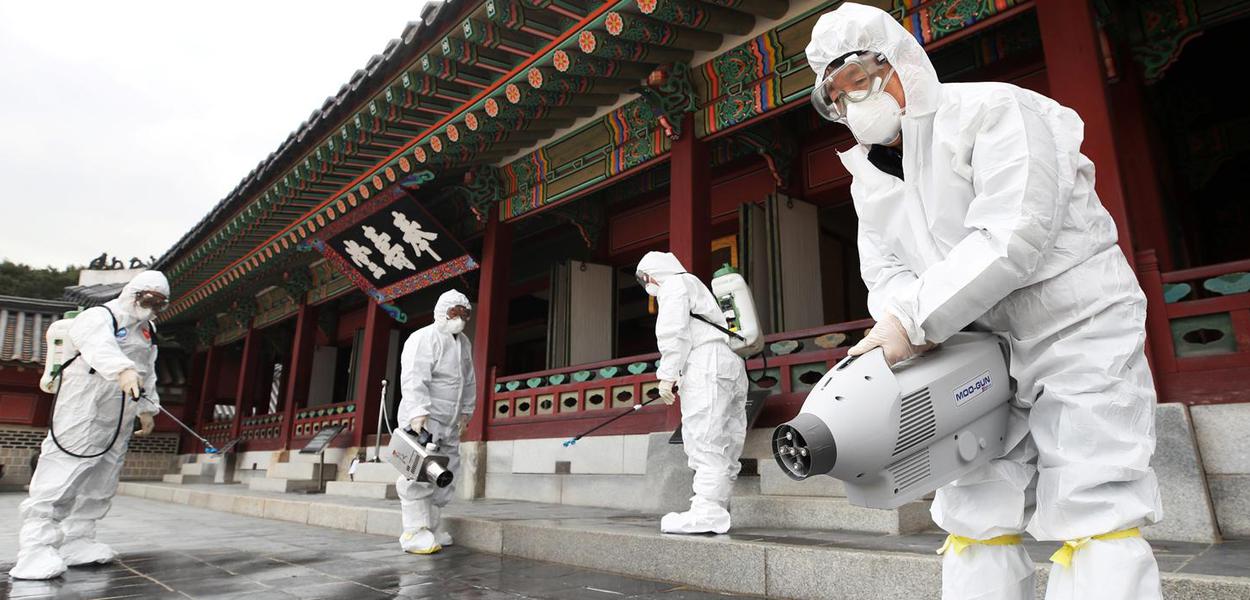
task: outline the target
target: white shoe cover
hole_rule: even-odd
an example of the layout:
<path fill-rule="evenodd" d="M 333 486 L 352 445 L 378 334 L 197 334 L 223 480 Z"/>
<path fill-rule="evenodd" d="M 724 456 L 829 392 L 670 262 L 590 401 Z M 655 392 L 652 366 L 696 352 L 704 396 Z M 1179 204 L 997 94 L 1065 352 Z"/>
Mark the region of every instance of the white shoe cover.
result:
<path fill-rule="evenodd" d="M 66 571 L 66 564 L 54 547 L 45 545 L 38 545 L 33 547 L 23 548 L 19 551 L 16 564 L 8 574 L 15 579 L 44 580 L 58 577 Z"/>
<path fill-rule="evenodd" d="M 708 533 L 724 534 L 729 531 L 731 524 L 730 514 L 723 508 L 714 505 L 696 508 L 680 513 L 668 513 L 661 519 L 661 532 L 666 533 L 678 533 L 685 534 Z"/>
<path fill-rule="evenodd" d="M 441 512 L 441 507 L 435 505 L 431 507 L 430 515 L 431 513 L 432 530 L 435 536 L 437 542 L 440 546 L 447 547 L 454 545 L 454 541 L 451 535 L 446 529 L 445 523 L 443 522 Z"/>
<path fill-rule="evenodd" d="M 116 557 L 116 552 L 109 546 L 88 538 L 76 538 L 66 542 L 60 547 L 59 552 L 66 565 L 72 567 L 93 564 L 106 564 L 112 562 Z"/>
<path fill-rule="evenodd" d="M 424 555 L 436 553 L 441 550 L 441 546 L 435 538 L 434 533 L 428 529 L 421 529 L 414 531 L 406 531 L 402 534 L 400 539 L 401 547 L 407 553 Z"/>

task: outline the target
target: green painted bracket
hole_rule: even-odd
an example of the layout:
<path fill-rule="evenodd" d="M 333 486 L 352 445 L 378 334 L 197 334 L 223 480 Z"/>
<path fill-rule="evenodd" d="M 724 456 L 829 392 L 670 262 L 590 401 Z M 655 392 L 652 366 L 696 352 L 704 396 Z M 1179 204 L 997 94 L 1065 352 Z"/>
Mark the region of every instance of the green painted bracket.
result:
<path fill-rule="evenodd" d="M 1203 282 L 1204 289 L 1222 295 L 1230 295 L 1244 293 L 1250 290 L 1250 273 L 1241 272 L 1239 273 L 1230 273 L 1209 279 Z"/>
<path fill-rule="evenodd" d="M 601 368 L 598 372 L 601 378 L 606 379 L 612 378 L 617 376 L 620 371 L 620 368 L 615 366 Z"/>
<path fill-rule="evenodd" d="M 844 333 L 830 333 L 814 338 L 813 342 L 819 347 L 825 349 L 833 349 L 839 347 L 846 341 L 847 337 Z"/>
<path fill-rule="evenodd" d="M 539 387 L 543 382 L 543 378 L 539 377 L 534 377 L 526 380 L 526 385 L 531 389 Z"/>
<path fill-rule="evenodd" d="M 508 391 L 513 391 L 518 390 L 521 384 L 521 381 L 517 380 L 506 382 L 505 386 Z"/>
<path fill-rule="evenodd" d="M 628 365 L 627 369 L 631 374 L 638 375 L 646 372 L 649 367 L 649 363 L 645 362 L 638 362 Z"/>
<path fill-rule="evenodd" d="M 500 392 L 503 386 L 499 383 L 494 384 L 494 390 L 496 393 Z"/>
<path fill-rule="evenodd" d="M 791 354 L 801 349 L 803 344 L 797 340 L 785 340 L 771 344 L 769 347 L 773 354 L 778 356 Z"/>
<path fill-rule="evenodd" d="M 593 372 L 587 370 L 583 370 L 572 373 L 572 380 L 579 383 L 589 381 L 593 376 Z"/>
<path fill-rule="evenodd" d="M 567 377 L 565 374 L 557 374 L 548 377 L 548 383 L 551 385 L 561 385 L 566 381 Z"/>
<path fill-rule="evenodd" d="M 1187 297 L 1192 291 L 1192 286 L 1187 283 L 1181 283 L 1179 284 L 1163 284 L 1163 291 L 1165 303 L 1175 303 Z"/>

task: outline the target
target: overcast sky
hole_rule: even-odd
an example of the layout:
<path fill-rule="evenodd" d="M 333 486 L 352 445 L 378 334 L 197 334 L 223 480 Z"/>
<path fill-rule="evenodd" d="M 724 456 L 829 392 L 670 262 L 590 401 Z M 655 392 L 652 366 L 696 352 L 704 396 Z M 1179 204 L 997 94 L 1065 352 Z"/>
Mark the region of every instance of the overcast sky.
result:
<path fill-rule="evenodd" d="M 83 264 L 102 252 L 123 257 L 161 255 L 300 124 L 390 40 L 399 36 L 407 22 L 418 20 L 422 0 L 348 2 L 329 0 L 223 0 L 201 3 L 144 0 L 26 2 L 0 0 L 0 258 L 41 266 Z"/>

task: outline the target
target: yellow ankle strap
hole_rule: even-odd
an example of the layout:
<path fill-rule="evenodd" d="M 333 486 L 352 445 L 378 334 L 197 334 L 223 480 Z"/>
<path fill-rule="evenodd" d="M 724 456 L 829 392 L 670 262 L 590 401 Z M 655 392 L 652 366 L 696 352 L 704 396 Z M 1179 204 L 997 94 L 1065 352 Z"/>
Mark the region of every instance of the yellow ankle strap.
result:
<path fill-rule="evenodd" d="M 1137 527 L 1119 531 L 1066 541 L 1062 547 L 1051 556 L 1050 560 L 1054 563 L 1070 568 L 1074 554 L 1092 540 L 1107 541 L 1137 537 L 1141 537 L 1140 531 Z"/>
<path fill-rule="evenodd" d="M 943 545 L 937 552 L 939 554 L 945 554 L 949 551 L 958 555 L 971 545 L 987 545 L 994 546 L 1017 545 L 1021 543 L 1021 536 L 1017 534 L 1012 534 L 999 536 L 989 539 L 981 540 L 950 534 L 947 537 Z"/>

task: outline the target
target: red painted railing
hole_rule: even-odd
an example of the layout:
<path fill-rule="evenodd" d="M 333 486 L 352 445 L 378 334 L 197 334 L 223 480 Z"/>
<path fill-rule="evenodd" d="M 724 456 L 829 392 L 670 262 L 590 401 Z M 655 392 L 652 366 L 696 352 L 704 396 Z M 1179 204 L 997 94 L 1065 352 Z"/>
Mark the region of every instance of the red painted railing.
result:
<path fill-rule="evenodd" d="M 334 425 L 343 424 L 347 426 L 343 433 L 351 433 L 357 425 L 356 402 L 343 403 L 324 405 L 300 409 L 296 410 L 292 435 L 294 440 L 306 440 L 312 437 L 324 427 Z"/>
<path fill-rule="evenodd" d="M 281 437 L 282 423 L 283 417 L 282 413 L 268 414 L 242 418 L 240 426 L 240 437 L 246 450 L 271 450 L 280 448 L 283 444 Z"/>
<path fill-rule="evenodd" d="M 563 368 L 497 378 L 492 383 L 487 439 L 496 440 L 559 437 L 574 435 L 652 396 L 656 387 L 655 364 L 659 354 L 647 354 Z M 748 362 L 753 390 L 764 389 L 773 391 L 757 424 L 763 426 L 781 422 L 795 414 L 807 392 L 833 364 L 844 356 L 850 341 L 858 339 L 872 323 L 871 319 L 766 336 L 767 369 L 763 371 L 765 360 L 756 357 Z M 601 435 L 639 434 L 665 430 L 665 407 L 657 402 L 595 433 Z"/>
<path fill-rule="evenodd" d="M 1165 273 L 1159 272 L 1157 259 L 1153 250 L 1137 253 L 1139 279 L 1148 299 L 1147 323 L 1154 371 L 1162 396 L 1161 401 L 1177 401 L 1196 404 L 1250 401 L 1250 288 L 1247 284 L 1250 260 L 1233 262 Z"/>

